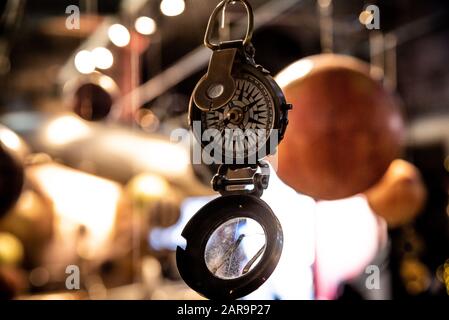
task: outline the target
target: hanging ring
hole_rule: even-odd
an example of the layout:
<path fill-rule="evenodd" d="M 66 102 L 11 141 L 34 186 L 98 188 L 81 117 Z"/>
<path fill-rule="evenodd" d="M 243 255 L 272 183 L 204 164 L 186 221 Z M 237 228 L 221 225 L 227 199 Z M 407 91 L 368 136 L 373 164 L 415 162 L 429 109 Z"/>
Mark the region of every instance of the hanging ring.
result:
<path fill-rule="evenodd" d="M 216 20 L 218 15 L 221 11 L 226 9 L 226 6 L 230 3 L 234 3 L 239 2 L 245 7 L 247 14 L 247 29 L 245 37 L 242 41 L 244 46 L 248 45 L 252 39 L 254 24 L 254 17 L 252 8 L 250 4 L 245 0 L 222 0 L 217 6 L 214 10 L 210 17 L 206 31 L 204 42 L 205 46 L 213 50 L 219 50 L 221 43 L 212 43 L 211 40 L 213 31 L 212 28 Z M 233 41 L 225 41 L 228 42 L 235 42 Z"/>

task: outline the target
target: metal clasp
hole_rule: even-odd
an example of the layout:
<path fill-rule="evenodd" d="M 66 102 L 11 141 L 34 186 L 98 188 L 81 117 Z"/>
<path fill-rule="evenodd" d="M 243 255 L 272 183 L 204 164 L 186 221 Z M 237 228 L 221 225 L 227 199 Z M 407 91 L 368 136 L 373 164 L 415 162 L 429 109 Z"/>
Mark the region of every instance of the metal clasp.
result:
<path fill-rule="evenodd" d="M 259 161 L 257 165 L 252 167 L 248 166 L 231 166 L 223 164 L 219 167 L 217 174 L 213 177 L 212 182 L 213 189 L 222 195 L 245 194 L 261 197 L 264 190 L 268 187 L 270 174 L 270 171 L 268 163 L 264 161 Z M 252 176 L 247 178 L 229 179 L 227 176 L 228 170 L 234 171 L 247 168 L 250 168 L 256 171 Z M 248 189 L 247 186 L 252 186 L 252 189 Z M 260 168 L 260 173 L 256 170 Z"/>
<path fill-rule="evenodd" d="M 254 21 L 254 17 L 252 8 L 250 4 L 245 0 L 222 0 L 217 6 L 214 10 L 210 17 L 205 35 L 204 42 L 205 46 L 213 50 L 217 50 L 221 48 L 227 44 L 238 43 L 243 43 L 243 46 L 247 46 L 251 41 L 253 35 Z M 213 32 L 213 25 L 216 20 L 219 13 L 226 10 L 226 6 L 230 3 L 237 3 L 237 2 L 241 3 L 245 7 L 247 14 L 247 28 L 245 38 L 241 40 L 232 40 L 224 42 L 218 43 L 212 43 L 211 40 Z"/>
<path fill-rule="evenodd" d="M 207 73 L 200 81 L 194 90 L 193 97 L 194 102 L 198 108 L 205 112 L 218 109 L 230 102 L 234 94 L 236 87 L 235 81 L 231 75 L 237 50 L 235 47 L 230 49 L 225 49 L 215 50 L 211 57 Z"/>

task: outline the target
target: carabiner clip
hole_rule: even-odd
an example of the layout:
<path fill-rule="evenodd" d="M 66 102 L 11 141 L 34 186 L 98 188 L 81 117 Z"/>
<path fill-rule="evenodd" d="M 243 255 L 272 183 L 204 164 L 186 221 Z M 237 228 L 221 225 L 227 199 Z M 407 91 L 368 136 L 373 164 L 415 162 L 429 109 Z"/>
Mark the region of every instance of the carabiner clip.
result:
<path fill-rule="evenodd" d="M 250 4 L 245 0 L 222 0 L 217 6 L 214 10 L 210 17 L 206 31 L 204 41 L 204 45 L 212 50 L 216 50 L 220 49 L 221 44 L 234 42 L 239 40 L 229 40 L 219 44 L 211 42 L 212 35 L 213 31 L 212 28 L 216 20 L 218 15 L 221 11 L 226 9 L 226 6 L 230 3 L 234 3 L 239 2 L 245 7 L 247 14 L 247 29 L 245 37 L 242 41 L 244 46 L 248 45 L 251 41 L 253 35 L 254 21 L 254 17 L 252 8 Z"/>

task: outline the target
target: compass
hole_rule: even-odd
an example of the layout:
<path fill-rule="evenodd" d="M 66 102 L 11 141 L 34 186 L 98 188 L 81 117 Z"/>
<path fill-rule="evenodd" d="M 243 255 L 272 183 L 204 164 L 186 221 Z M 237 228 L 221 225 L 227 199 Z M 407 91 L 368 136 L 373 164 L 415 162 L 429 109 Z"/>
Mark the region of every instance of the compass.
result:
<path fill-rule="evenodd" d="M 234 163 L 247 164 L 256 161 L 276 152 L 276 148 L 283 138 L 288 122 L 287 113 L 291 106 L 287 104 L 281 90 L 273 79 L 268 71 L 254 63 L 242 63 L 237 61 L 233 68 L 233 77 L 235 85 L 235 90 L 229 102 L 217 108 L 202 110 L 195 103 L 194 96 L 192 97 L 189 110 L 189 122 L 195 137 L 201 144 L 203 149 L 207 148 L 215 152 L 211 155 L 217 164 L 224 163 L 230 164 Z"/>
<path fill-rule="evenodd" d="M 292 108 L 286 101 L 282 91 L 266 69 L 254 61 L 255 50 L 251 43 L 253 24 L 252 9 L 246 0 L 223 0 L 216 8 L 210 18 L 205 38 L 205 45 L 213 51 L 207 72 L 200 80 L 193 91 L 189 108 L 189 121 L 192 132 L 202 148 L 202 153 L 207 153 L 219 168 L 211 183 L 214 190 L 220 193 L 220 197 L 205 205 L 189 222 L 181 234 L 186 239 L 186 246 L 177 248 L 176 256 L 178 269 L 182 278 L 194 290 L 209 299 L 237 299 L 254 291 L 267 280 L 275 269 L 282 253 L 283 237 L 281 225 L 270 207 L 260 199 L 269 182 L 269 165 L 262 159 L 276 152 L 276 148 L 283 138 L 288 124 L 288 111 Z M 240 3 L 245 7 L 248 15 L 248 26 L 245 39 L 215 43 L 211 41 L 211 27 L 221 11 L 225 12 L 226 6 L 231 3 Z"/>

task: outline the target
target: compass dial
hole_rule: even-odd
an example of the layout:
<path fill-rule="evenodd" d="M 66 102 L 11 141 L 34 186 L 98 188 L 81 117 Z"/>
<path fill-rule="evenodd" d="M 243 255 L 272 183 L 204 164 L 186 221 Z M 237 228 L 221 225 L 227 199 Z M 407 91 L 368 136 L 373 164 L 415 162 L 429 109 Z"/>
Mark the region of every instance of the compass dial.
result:
<path fill-rule="evenodd" d="M 202 130 L 213 129 L 217 130 L 211 143 L 222 142 L 222 149 L 227 155 L 231 154 L 233 158 L 240 158 L 246 156 L 252 155 L 258 151 L 265 144 L 271 133 L 274 123 L 274 106 L 273 99 L 264 85 L 258 79 L 248 74 L 244 74 L 236 79 L 236 91 L 231 101 L 226 105 L 219 109 L 202 113 Z"/>

